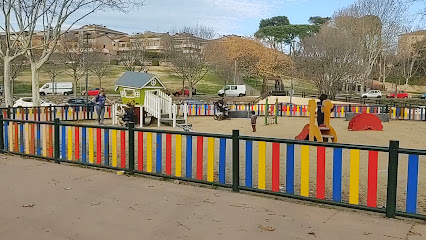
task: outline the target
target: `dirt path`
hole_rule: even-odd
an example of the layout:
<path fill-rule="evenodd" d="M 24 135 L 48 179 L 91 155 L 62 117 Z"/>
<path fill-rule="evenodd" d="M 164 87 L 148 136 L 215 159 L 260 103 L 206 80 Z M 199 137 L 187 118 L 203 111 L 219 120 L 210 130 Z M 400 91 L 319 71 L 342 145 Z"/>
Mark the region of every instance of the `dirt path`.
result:
<path fill-rule="evenodd" d="M 282 239 L 284 235 L 286 239 L 386 239 L 390 238 L 416 240 L 426 236 L 426 226 L 416 222 L 386 219 L 378 215 L 359 213 L 342 209 L 330 209 L 293 202 L 282 201 L 243 194 L 237 194 L 225 190 L 201 188 L 196 186 L 180 185 L 155 179 L 121 176 L 114 173 L 82 168 L 8 156 L 0 157 L 0 187 L 2 191 L 0 207 L 0 235 L 3 240 L 20 239 L 185 239 Z"/>

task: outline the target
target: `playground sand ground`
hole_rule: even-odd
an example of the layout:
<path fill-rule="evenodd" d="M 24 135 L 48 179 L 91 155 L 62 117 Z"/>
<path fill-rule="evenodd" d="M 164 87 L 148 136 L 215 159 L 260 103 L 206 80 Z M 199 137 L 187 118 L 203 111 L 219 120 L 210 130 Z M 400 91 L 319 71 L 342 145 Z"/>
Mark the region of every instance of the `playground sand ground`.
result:
<path fill-rule="evenodd" d="M 388 146 L 390 140 L 400 140 L 400 147 L 407 148 L 426 149 L 426 130 L 424 122 L 414 121 L 392 121 L 384 124 L 384 130 L 379 132 L 373 131 L 352 132 L 347 130 L 348 122 L 341 119 L 332 119 L 331 123 L 337 133 L 339 143 L 378 146 Z M 278 124 L 265 126 L 264 118 L 259 117 L 257 123 L 257 133 L 251 133 L 250 119 L 235 119 L 223 121 L 216 121 L 211 117 L 190 117 L 188 121 L 192 124 L 194 132 L 201 132 L 231 134 L 234 129 L 240 130 L 240 135 L 294 139 L 300 132 L 308 120 L 307 118 L 287 117 L 278 118 Z M 404 211 L 405 207 L 407 180 L 408 155 L 400 155 L 398 183 L 398 209 Z M 378 178 L 378 198 L 377 203 L 379 207 L 385 205 L 388 153 L 379 153 Z M 426 214 L 426 169 L 426 157 L 421 156 L 419 167 L 418 202 L 418 213 Z M 359 203 L 366 205 L 367 197 L 368 162 L 368 151 L 360 151 L 360 170 Z M 350 150 L 344 150 L 343 159 L 342 197 L 344 201 L 348 201 L 349 193 Z M 326 154 L 326 198 L 332 198 L 332 149 L 327 149 Z M 315 197 L 316 183 L 316 148 L 311 147 L 310 154 L 310 196 Z M 266 153 L 266 188 L 271 189 L 272 163 L 271 144 L 267 144 Z M 300 194 L 300 146 L 295 145 L 295 193 Z M 280 187 L 285 190 L 285 164 L 286 150 L 285 145 L 281 143 L 280 152 Z M 253 187 L 257 186 L 258 176 L 257 160 L 258 154 L 257 143 L 253 143 Z M 241 140 L 240 151 L 241 184 L 244 185 L 245 173 L 245 142 Z M 227 142 L 227 182 L 230 182 L 231 168 L 231 141 Z M 217 165 L 218 160 L 215 156 L 215 180 L 217 177 Z M 204 140 L 205 153 L 208 140 Z M 193 155 L 194 162 L 196 155 L 194 148 Z M 162 126 L 161 129 L 169 129 L 171 128 Z M 218 141 L 215 147 L 218 152 Z M 195 138 L 192 144 L 196 144 Z"/>

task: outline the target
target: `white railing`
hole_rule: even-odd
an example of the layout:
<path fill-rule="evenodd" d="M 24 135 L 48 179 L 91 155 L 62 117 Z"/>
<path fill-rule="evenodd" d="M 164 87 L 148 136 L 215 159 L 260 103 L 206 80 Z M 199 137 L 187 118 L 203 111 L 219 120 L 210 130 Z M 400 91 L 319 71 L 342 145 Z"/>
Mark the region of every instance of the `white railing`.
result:
<path fill-rule="evenodd" d="M 161 123 L 162 105 L 162 98 L 155 94 L 154 95 L 155 91 L 146 91 L 145 94 L 145 102 L 144 100 L 145 111 L 147 112 L 154 117 L 157 118 L 158 124 L 159 127 Z"/>
<path fill-rule="evenodd" d="M 177 122 L 176 123 L 177 117 L 177 112 L 178 114 L 177 106 L 178 105 L 174 104 L 172 106 L 173 125 L 172 124 L 173 128 L 176 128 Z"/>
<path fill-rule="evenodd" d="M 163 92 L 159 90 L 156 90 L 157 96 L 161 97 L 160 98 L 162 110 L 163 115 L 164 114 L 168 114 L 170 119 L 171 117 L 172 119 L 172 100 L 171 96 L 170 96 Z"/>

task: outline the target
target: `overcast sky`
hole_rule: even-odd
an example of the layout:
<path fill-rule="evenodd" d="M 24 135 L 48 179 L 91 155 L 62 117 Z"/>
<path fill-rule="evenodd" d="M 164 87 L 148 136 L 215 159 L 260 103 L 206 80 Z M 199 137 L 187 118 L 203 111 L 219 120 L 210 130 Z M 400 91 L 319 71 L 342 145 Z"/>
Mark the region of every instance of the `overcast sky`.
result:
<path fill-rule="evenodd" d="M 79 22 L 79 26 L 86 24 L 99 24 L 129 33 L 142 32 L 146 30 L 161 32 L 166 32 L 174 28 L 178 28 L 183 26 L 199 24 L 213 27 L 217 33 L 221 35 L 226 34 L 251 35 L 257 30 L 260 19 L 281 15 L 289 16 L 291 24 L 301 24 L 306 23 L 310 16 L 332 16 L 333 12 L 342 7 L 349 5 L 354 0 L 146 0 L 144 6 L 137 10 L 132 11 L 126 14 L 117 12 L 99 12 L 94 14 Z"/>

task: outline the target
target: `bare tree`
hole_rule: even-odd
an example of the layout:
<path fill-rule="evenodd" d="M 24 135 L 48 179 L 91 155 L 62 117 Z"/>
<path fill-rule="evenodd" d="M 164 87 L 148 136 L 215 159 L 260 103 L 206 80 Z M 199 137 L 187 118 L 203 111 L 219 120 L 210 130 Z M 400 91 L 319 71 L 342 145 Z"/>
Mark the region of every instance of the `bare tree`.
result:
<path fill-rule="evenodd" d="M 108 74 L 110 69 L 108 64 L 100 62 L 95 64 L 91 67 L 91 71 L 97 76 L 99 83 L 99 89 L 103 88 L 102 87 L 102 78 Z"/>
<path fill-rule="evenodd" d="M 63 73 L 63 66 L 58 64 L 45 64 L 43 67 L 43 71 L 49 76 L 50 80 L 52 83 L 52 94 L 55 94 L 55 80 L 59 75 Z"/>
<path fill-rule="evenodd" d="M 377 64 L 378 64 L 379 77 L 379 81 L 385 83 L 388 77 L 392 75 L 395 70 L 399 60 L 397 54 L 396 56 L 397 52 L 396 50 L 391 50 L 393 51 L 383 51 L 379 60 Z"/>
<path fill-rule="evenodd" d="M 398 55 L 399 62 L 398 65 L 398 69 L 400 74 L 405 80 L 405 85 L 407 86 L 412 77 L 417 73 L 420 68 L 424 63 L 425 57 L 423 53 L 425 52 L 426 46 L 426 40 L 424 40 L 417 43 L 413 46 L 408 49 L 401 49 L 401 50 Z"/>
<path fill-rule="evenodd" d="M 419 7 L 421 3 L 422 5 L 423 6 L 419 8 L 417 14 L 420 15 L 421 19 L 425 19 L 426 17 L 426 0 L 408 0 L 409 3 L 412 3 L 419 4 Z"/>
<path fill-rule="evenodd" d="M 359 68 L 363 67 L 359 61 L 359 49 L 361 46 L 349 35 L 334 27 L 323 26 L 320 32 L 315 36 L 306 38 L 303 44 L 304 50 L 300 56 L 296 58 L 296 65 L 299 71 L 303 73 L 317 88 L 319 92 L 334 96 L 342 90 L 345 84 L 350 83 L 355 79 L 359 78 Z"/>
<path fill-rule="evenodd" d="M 73 18 L 70 23 L 65 32 L 67 32 L 75 24 L 82 19 L 98 10 L 107 8 L 122 11 L 126 10 L 129 6 L 134 4 L 129 0 L 41 0 L 42 3 L 39 10 L 41 13 L 40 21 L 35 22 L 40 23 L 44 30 L 42 40 L 40 43 L 35 43 L 32 38 L 30 41 L 31 45 L 27 52 L 28 59 L 30 59 L 32 75 L 32 91 L 33 101 L 35 105 L 39 105 L 39 96 L 38 92 L 39 84 L 39 73 L 41 68 L 47 61 L 53 53 L 60 38 L 64 32 L 62 28 L 63 28 L 65 22 Z M 37 50 L 41 51 L 41 54 L 34 54 L 33 50 Z M 26 19 L 29 25 L 34 20 Z M 26 29 L 20 28 L 21 32 Z"/>
<path fill-rule="evenodd" d="M 31 40 L 33 37 L 37 23 L 43 13 L 42 8 L 44 1 L 30 1 L 22 0 L 24 1 L 5 0 L 0 3 L 3 19 L 0 29 L 4 32 L 3 41 L 0 42 L 1 46 L 0 51 L 0 57 L 3 61 L 4 94 L 6 106 L 11 106 L 13 103 L 13 96 L 11 85 L 11 62 L 25 54 L 31 46 Z"/>
<path fill-rule="evenodd" d="M 119 56 L 119 60 L 124 66 L 127 71 L 138 72 L 147 72 L 148 70 L 146 63 L 147 54 L 146 45 L 146 39 L 144 34 L 137 34 L 131 37 L 130 37 L 128 49 L 120 52 Z"/>
<path fill-rule="evenodd" d="M 16 58 L 11 62 L 10 67 L 10 89 L 11 93 L 14 93 L 14 90 L 15 80 L 19 75 L 21 73 L 28 67 L 27 62 L 26 62 L 24 57 L 22 56 Z M 4 71 L 3 62 L 0 62 L 0 72 L 2 72 Z"/>
<path fill-rule="evenodd" d="M 84 49 L 81 42 L 77 38 L 68 36 L 64 36 L 61 40 L 58 48 L 59 58 L 65 68 L 65 73 L 72 77 L 74 84 L 74 97 L 78 96 L 77 95 L 77 91 L 78 81 L 84 76 L 85 72 L 85 66 L 83 62 L 84 60 Z"/>
<path fill-rule="evenodd" d="M 205 50 L 205 46 L 207 42 L 207 39 L 214 37 L 215 34 L 211 28 L 198 25 L 194 27 L 185 27 L 178 33 L 171 36 L 170 35 L 163 37 L 163 47 L 171 64 L 171 68 L 182 80 L 182 88 L 185 89 L 185 83 L 188 83 L 189 93 L 191 99 L 192 97 L 192 91 L 195 85 L 207 74 L 208 70 Z"/>
<path fill-rule="evenodd" d="M 224 44 L 218 41 L 211 41 L 206 47 L 207 60 L 210 66 L 213 70 L 215 72 L 219 75 L 221 80 L 223 81 L 224 85 L 226 85 L 231 82 L 235 79 L 238 71 L 237 66 L 234 61 L 226 57 L 226 51 Z"/>
<path fill-rule="evenodd" d="M 389 49 L 395 46 L 398 40 L 398 36 L 403 30 L 402 26 L 405 24 L 405 15 L 407 8 L 403 1 L 397 0 L 358 0 L 348 7 L 336 12 L 334 22 L 335 26 L 345 32 L 352 35 L 352 38 L 356 39 L 362 47 L 360 54 L 360 59 L 364 64 L 364 69 L 361 78 L 362 91 L 364 91 L 364 87 L 370 76 L 383 50 Z"/>

